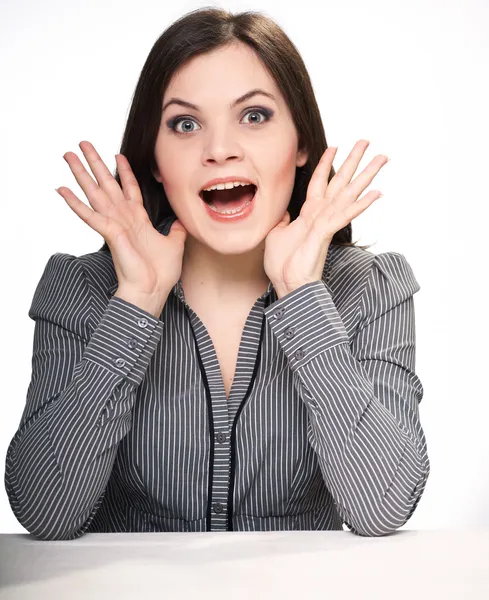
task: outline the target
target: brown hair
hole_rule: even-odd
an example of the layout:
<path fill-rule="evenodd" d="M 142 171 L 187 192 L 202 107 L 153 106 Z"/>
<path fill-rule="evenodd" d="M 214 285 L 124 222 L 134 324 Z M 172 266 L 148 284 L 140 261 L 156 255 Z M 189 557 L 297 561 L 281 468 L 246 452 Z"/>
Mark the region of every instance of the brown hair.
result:
<path fill-rule="evenodd" d="M 298 133 L 298 148 L 308 150 L 308 162 L 302 167 L 296 168 L 296 177 L 288 209 L 292 221 L 297 218 L 306 197 L 307 187 L 314 170 L 327 147 L 326 139 L 320 113 L 306 67 L 296 47 L 281 28 L 269 17 L 254 11 L 250 11 L 233 14 L 223 9 L 204 7 L 187 13 L 171 24 L 155 42 L 142 69 L 135 91 L 123 136 L 120 152 L 127 158 L 141 189 L 145 208 L 152 223 L 156 227 L 167 217 L 176 216 L 168 201 L 162 184 L 155 180 L 152 171 L 157 169 L 154 157 L 154 150 L 161 120 L 162 100 L 166 89 L 173 74 L 191 58 L 236 42 L 246 44 L 253 49 L 276 82 L 289 108 Z M 358 246 L 351 241 L 352 232 L 350 223 L 333 235 L 332 243 L 343 246 L 354 246 L 365 250 L 370 246 Z M 114 176 L 120 186 L 122 184 L 117 169 Z M 106 242 L 100 250 L 111 252 Z M 334 177 L 335 171 L 332 166 L 328 182 Z"/>

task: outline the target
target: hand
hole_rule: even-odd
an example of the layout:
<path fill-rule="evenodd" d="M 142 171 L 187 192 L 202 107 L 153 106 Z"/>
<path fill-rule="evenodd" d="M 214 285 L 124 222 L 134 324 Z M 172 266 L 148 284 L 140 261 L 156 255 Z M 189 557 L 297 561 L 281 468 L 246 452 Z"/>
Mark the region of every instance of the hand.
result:
<path fill-rule="evenodd" d="M 327 148 L 320 160 L 309 182 L 306 199 L 296 220 L 290 223 L 290 213 L 286 211 L 284 217 L 269 233 L 265 241 L 264 268 L 278 294 L 279 298 L 305 284 L 321 279 L 330 243 L 335 233 L 347 225 L 383 194 L 379 190 L 370 191 L 357 201 L 359 196 L 389 159 L 382 155 L 377 155 L 357 178 L 350 182 L 370 142 L 361 139 L 356 144 L 342 166 L 329 183 L 327 182 L 337 148 Z"/>
<path fill-rule="evenodd" d="M 97 181 L 89 174 L 76 154 L 69 151 L 63 156 L 74 175 L 76 180 L 86 195 L 93 210 L 83 202 L 67 187 L 60 187 L 57 191 L 80 218 L 105 239 L 110 249 L 119 284 L 126 291 L 131 291 L 142 297 L 166 296 L 181 276 L 183 255 L 187 232 L 179 220 L 175 221 L 168 236 L 162 235 L 154 228 L 144 207 L 141 191 L 127 159 L 121 154 L 116 155 L 116 162 L 122 185 L 122 189 L 104 163 L 92 144 L 83 140 L 79 145 Z"/>

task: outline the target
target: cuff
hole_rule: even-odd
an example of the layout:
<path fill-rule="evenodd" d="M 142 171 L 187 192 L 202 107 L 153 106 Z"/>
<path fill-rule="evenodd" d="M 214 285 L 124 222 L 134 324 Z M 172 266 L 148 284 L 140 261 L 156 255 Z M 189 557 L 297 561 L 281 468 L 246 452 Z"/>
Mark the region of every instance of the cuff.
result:
<path fill-rule="evenodd" d="M 264 309 L 264 313 L 270 326 L 289 362 L 291 369 L 298 369 L 319 354 L 333 347 L 343 343 L 349 343 L 348 334 L 327 286 L 323 280 L 318 280 L 304 285 L 291 292 Z"/>
<path fill-rule="evenodd" d="M 112 372 L 123 376 L 135 385 L 139 385 L 142 381 L 163 331 L 163 322 L 146 311 L 119 297 L 112 297 L 85 350 L 84 358 L 104 367 Z"/>

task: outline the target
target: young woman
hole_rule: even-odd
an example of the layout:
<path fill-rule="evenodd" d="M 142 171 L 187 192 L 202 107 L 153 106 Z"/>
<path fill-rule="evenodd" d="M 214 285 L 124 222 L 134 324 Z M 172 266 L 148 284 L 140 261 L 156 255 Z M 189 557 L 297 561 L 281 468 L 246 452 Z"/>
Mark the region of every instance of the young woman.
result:
<path fill-rule="evenodd" d="M 88 199 L 91 209 L 64 186 L 57 190 L 73 211 L 106 241 L 101 250 L 78 257 L 62 253 L 51 255 L 35 292 L 29 315 L 35 322 L 32 377 L 20 426 L 8 448 L 5 482 L 13 513 L 25 528 L 40 539 L 75 539 L 86 532 L 341 529 L 344 524 L 357 535 L 380 536 L 396 530 L 412 516 L 430 475 L 427 448 L 417 409 L 424 392 L 415 370 L 415 322 L 413 295 L 420 287 L 404 255 L 392 251 L 376 255 L 351 243 L 351 221 L 381 196 L 377 190 L 360 196 L 389 159 L 379 154 L 354 178 L 369 142 L 360 139 L 336 174 L 332 165 L 336 150 L 327 146 L 320 115 L 306 68 L 295 46 L 271 19 L 256 13 L 231 14 L 219 9 L 202 9 L 185 15 L 163 33 L 149 54 L 135 91 L 114 178 L 90 142 L 79 143 L 94 177 L 87 172 L 75 152 L 63 156 Z"/>

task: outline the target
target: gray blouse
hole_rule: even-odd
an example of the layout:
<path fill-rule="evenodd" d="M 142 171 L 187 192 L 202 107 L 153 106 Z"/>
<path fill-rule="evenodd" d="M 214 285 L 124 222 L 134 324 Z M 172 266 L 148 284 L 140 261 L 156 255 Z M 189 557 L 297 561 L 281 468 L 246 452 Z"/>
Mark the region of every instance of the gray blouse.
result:
<path fill-rule="evenodd" d="M 7 449 L 5 486 L 13 513 L 25 529 L 42 540 L 75 539 L 87 532 L 254 531 L 287 530 L 341 530 L 344 523 L 354 535 L 381 536 L 400 528 L 411 517 L 424 491 L 430 469 L 425 437 L 417 408 L 423 396 L 423 387 L 415 371 L 415 316 L 413 296 L 420 288 L 404 255 L 392 251 L 375 255 L 366 250 L 330 245 L 321 280 L 304 285 L 278 300 L 272 283 L 250 310 L 241 338 L 234 380 L 227 400 L 214 345 L 198 315 L 187 305 L 180 280 L 173 288 L 159 318 L 114 295 L 118 284 L 110 252 L 97 251 L 78 257 L 58 252 L 50 257 L 33 296 L 29 317 L 35 321 L 31 378 L 21 422 Z M 169 216 L 158 229 L 165 236 L 175 218 Z"/>

